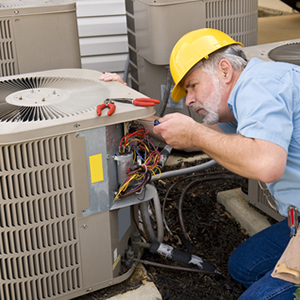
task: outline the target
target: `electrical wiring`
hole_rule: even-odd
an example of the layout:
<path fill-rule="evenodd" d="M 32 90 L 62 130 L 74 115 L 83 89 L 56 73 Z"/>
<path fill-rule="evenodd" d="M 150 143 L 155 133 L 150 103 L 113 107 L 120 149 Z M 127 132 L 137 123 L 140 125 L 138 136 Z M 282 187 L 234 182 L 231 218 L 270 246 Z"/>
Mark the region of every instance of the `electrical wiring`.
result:
<path fill-rule="evenodd" d="M 160 168 L 157 166 L 161 158 L 160 152 L 156 148 L 155 146 L 148 137 L 149 132 L 142 124 L 138 124 L 139 128 L 135 131 L 127 134 L 122 137 L 119 144 L 119 152 L 121 155 L 127 153 L 134 152 L 133 161 L 133 165 L 126 170 L 126 179 L 122 183 L 117 192 L 115 196 L 115 201 L 122 197 L 141 191 L 143 188 L 151 178 L 153 176 L 159 177 L 161 173 Z"/>

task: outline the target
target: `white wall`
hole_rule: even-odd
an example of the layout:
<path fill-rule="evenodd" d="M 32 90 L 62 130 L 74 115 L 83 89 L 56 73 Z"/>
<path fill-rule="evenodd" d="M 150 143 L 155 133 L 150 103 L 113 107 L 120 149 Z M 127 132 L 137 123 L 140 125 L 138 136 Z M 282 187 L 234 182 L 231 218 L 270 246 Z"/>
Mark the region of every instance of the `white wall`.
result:
<path fill-rule="evenodd" d="M 77 16 L 82 68 L 96 70 L 102 72 L 115 72 L 123 75 L 128 55 L 128 47 L 126 21 L 125 0 L 77 0 Z"/>

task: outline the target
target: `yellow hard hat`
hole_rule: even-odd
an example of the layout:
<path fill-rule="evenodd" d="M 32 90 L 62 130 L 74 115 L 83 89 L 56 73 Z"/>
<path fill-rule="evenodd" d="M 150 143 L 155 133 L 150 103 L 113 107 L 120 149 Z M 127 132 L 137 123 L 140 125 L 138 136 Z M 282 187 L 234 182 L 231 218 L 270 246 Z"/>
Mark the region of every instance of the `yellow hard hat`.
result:
<path fill-rule="evenodd" d="M 172 50 L 170 58 L 170 69 L 175 85 L 172 92 L 172 97 L 175 102 L 180 101 L 186 94 L 181 82 L 184 77 L 194 65 L 203 59 L 208 59 L 210 54 L 223 47 L 234 44 L 238 44 L 243 46 L 241 43 L 237 42 L 223 32 L 216 29 L 206 28 L 195 30 L 188 33 L 181 37 Z"/>

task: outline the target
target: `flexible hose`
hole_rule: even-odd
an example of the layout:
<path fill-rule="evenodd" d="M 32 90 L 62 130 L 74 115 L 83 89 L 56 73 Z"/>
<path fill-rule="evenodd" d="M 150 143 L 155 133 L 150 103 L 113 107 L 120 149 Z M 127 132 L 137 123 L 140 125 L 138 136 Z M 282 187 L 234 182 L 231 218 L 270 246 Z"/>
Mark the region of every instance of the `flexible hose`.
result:
<path fill-rule="evenodd" d="M 152 182 L 161 179 L 163 179 L 176 176 L 184 175 L 189 173 L 202 171 L 213 166 L 217 164 L 218 163 L 214 160 L 210 160 L 209 162 L 203 163 L 199 165 L 182 169 L 175 170 L 162 173 L 160 177 L 156 177 L 153 175 L 150 180 Z"/>
<path fill-rule="evenodd" d="M 156 220 L 157 228 L 157 240 L 160 242 L 162 242 L 164 238 L 164 229 L 162 216 L 162 212 L 161 207 L 160 200 L 157 193 L 156 192 L 154 198 L 153 196 L 153 201 L 155 209 Z"/>
<path fill-rule="evenodd" d="M 140 209 L 143 222 L 144 230 L 150 241 L 150 243 L 157 242 L 157 238 L 156 237 L 152 226 L 151 221 L 148 210 L 148 201 L 147 201 L 140 203 Z"/>
<path fill-rule="evenodd" d="M 142 217 L 144 228 L 146 234 L 150 240 L 151 243 L 156 242 L 162 242 L 164 238 L 164 229 L 161 210 L 160 202 L 157 192 L 153 198 L 153 201 L 155 209 L 156 218 L 157 230 L 157 238 L 156 235 L 155 235 L 148 210 L 148 201 L 142 202 L 140 205 L 140 209 Z"/>
<path fill-rule="evenodd" d="M 235 175 L 220 175 L 218 176 L 212 176 L 206 177 L 192 181 L 190 184 L 188 184 L 181 194 L 178 205 L 178 211 L 179 221 L 184 238 L 188 240 L 187 232 L 186 231 L 183 220 L 182 211 L 182 206 L 185 195 L 189 189 L 191 189 L 194 185 L 207 181 L 217 180 L 224 179 L 228 179 L 237 180 L 242 178 L 241 176 Z"/>

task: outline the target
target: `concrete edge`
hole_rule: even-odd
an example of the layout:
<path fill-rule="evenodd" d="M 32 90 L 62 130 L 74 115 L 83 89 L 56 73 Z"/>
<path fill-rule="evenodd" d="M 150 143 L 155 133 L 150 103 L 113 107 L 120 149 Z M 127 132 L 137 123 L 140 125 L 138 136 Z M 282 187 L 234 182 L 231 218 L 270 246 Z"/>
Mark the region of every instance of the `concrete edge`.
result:
<path fill-rule="evenodd" d="M 250 206 L 248 202 L 242 197 L 242 193 L 240 188 L 221 192 L 217 193 L 217 201 L 225 207 L 225 208 L 231 215 L 235 220 L 239 222 L 242 228 L 246 229 L 247 233 L 251 236 L 264 229 L 272 225 L 267 219 L 267 217 L 262 214 L 256 209 L 254 207 Z"/>

